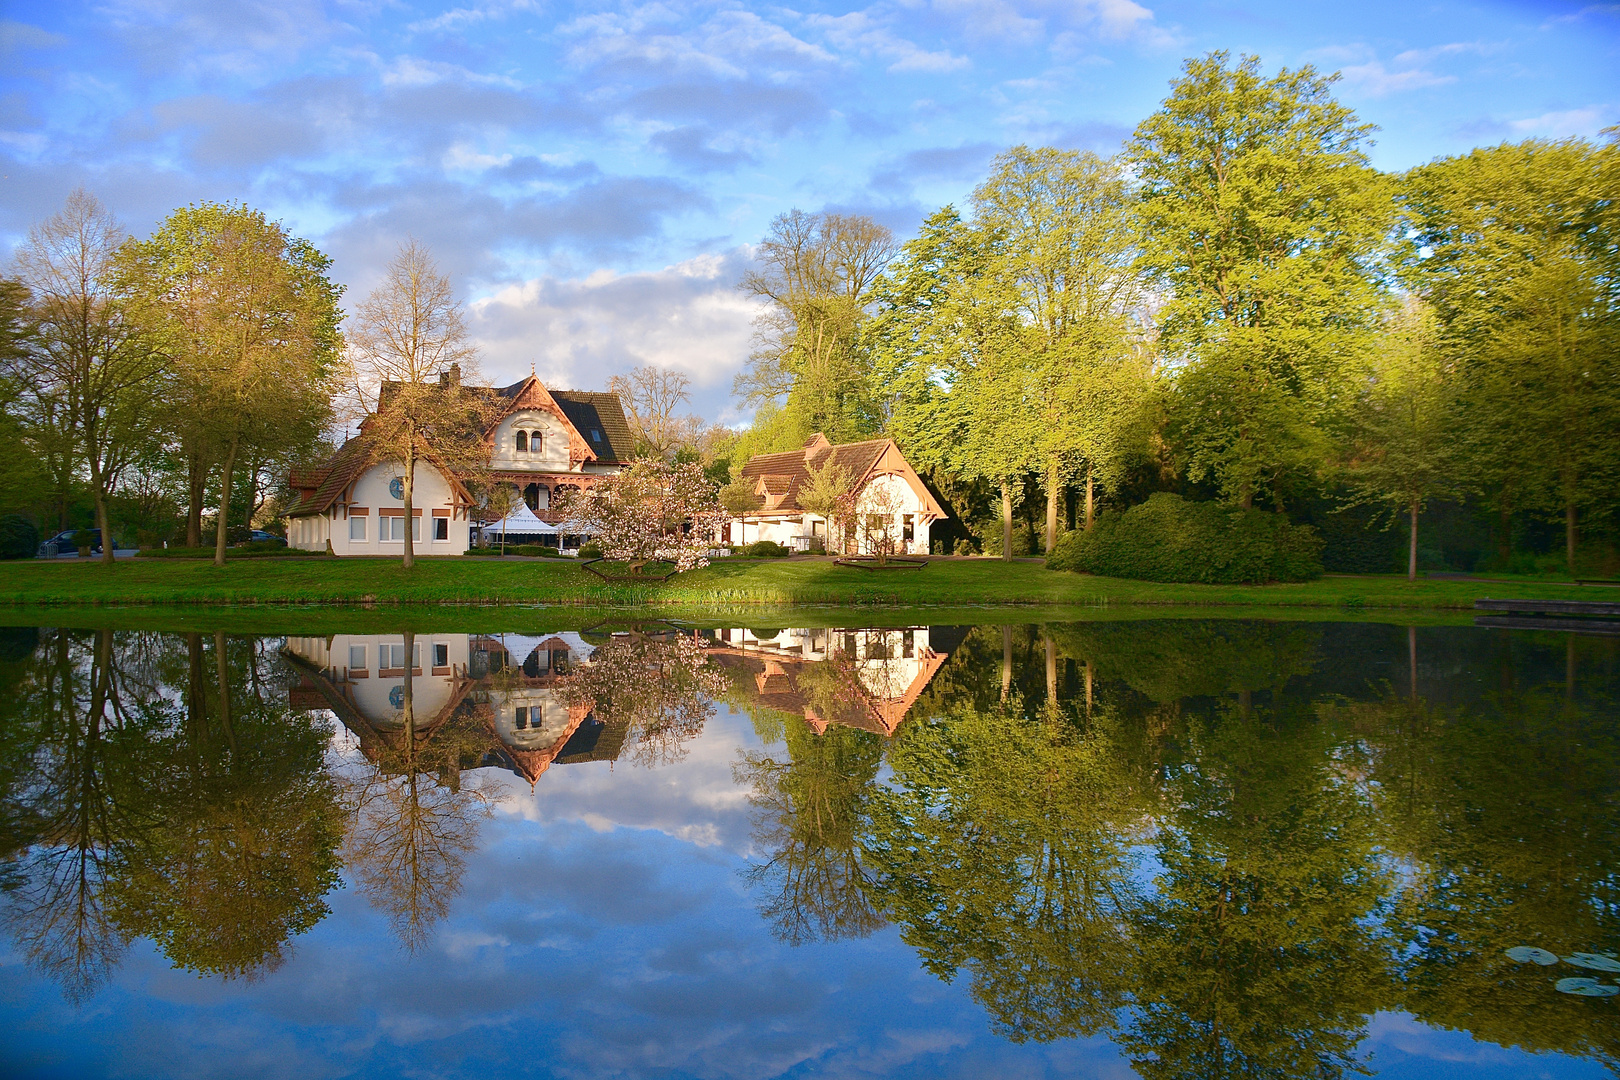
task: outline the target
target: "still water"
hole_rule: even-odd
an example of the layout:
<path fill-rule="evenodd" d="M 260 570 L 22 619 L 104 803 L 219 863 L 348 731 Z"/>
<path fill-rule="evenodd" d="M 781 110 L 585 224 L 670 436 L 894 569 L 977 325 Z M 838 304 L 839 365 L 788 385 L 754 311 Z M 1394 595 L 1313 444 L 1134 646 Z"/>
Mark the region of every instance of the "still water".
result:
<path fill-rule="evenodd" d="M 277 637 L 45 628 L 0 629 L 0 1073 L 13 1077 L 984 1077 L 1609 1076 L 1620 1061 L 1620 830 L 1620 639 L 1473 627 L 1161 619 L 1015 626 L 720 627 L 649 624 L 498 633 L 346 633 Z"/>

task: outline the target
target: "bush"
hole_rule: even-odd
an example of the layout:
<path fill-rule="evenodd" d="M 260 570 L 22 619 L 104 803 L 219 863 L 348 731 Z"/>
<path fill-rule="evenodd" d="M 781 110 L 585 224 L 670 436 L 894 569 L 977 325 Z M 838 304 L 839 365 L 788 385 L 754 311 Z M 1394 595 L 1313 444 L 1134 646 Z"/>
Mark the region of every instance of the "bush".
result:
<path fill-rule="evenodd" d="M 227 549 L 227 561 L 245 558 L 287 557 L 304 557 L 325 556 L 327 552 L 288 548 L 280 544 L 261 542 Z M 216 552 L 212 546 L 195 548 L 175 547 L 166 549 L 158 548 L 141 550 L 137 556 L 144 559 L 212 559 Z"/>
<path fill-rule="evenodd" d="M 1246 511 L 1211 502 L 1191 502 L 1171 493 L 1159 493 L 1122 513 L 1108 512 L 1097 519 L 1091 532 L 1072 532 L 1061 537 L 1047 563 L 1048 569 L 1081 571 L 1108 576 L 1152 581 L 1224 584 L 1312 580 L 1322 575 L 1321 541 L 1312 527 L 1292 524 L 1280 514 L 1251 509 Z"/>
<path fill-rule="evenodd" d="M 578 551 L 578 557 L 582 559 L 598 559 L 603 558 L 603 551 L 599 545 L 593 543 L 589 543 L 580 547 Z"/>
<path fill-rule="evenodd" d="M 763 540 L 734 548 L 733 553 L 738 556 L 753 558 L 767 558 L 784 557 L 790 554 L 789 549 L 773 541 Z"/>
<path fill-rule="evenodd" d="M 10 514 L 0 516 L 0 559 L 29 558 L 36 556 L 40 543 L 39 533 L 32 521 L 21 515 Z"/>

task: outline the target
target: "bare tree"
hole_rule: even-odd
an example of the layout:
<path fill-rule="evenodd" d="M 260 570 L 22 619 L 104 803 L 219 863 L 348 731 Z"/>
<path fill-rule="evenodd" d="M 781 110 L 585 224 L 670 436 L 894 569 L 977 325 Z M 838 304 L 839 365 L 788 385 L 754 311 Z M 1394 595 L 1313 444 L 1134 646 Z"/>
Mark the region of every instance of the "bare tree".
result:
<path fill-rule="evenodd" d="M 747 400 L 763 403 L 790 397 L 799 402 L 812 429 L 827 431 L 837 439 L 858 435 L 863 424 L 855 419 L 864 407 L 864 372 L 858 361 L 859 331 L 871 312 L 875 284 L 897 250 L 889 229 L 863 216 L 795 211 L 777 217 L 758 249 L 760 266 L 743 277 L 740 290 L 771 304 L 756 322 L 757 349 L 746 372 L 738 376 L 733 391 Z"/>
<path fill-rule="evenodd" d="M 647 365 L 634 370 L 627 375 L 610 377 L 607 386 L 609 391 L 619 396 L 627 411 L 627 416 L 641 453 L 667 457 L 677 448 L 694 443 L 703 432 L 702 420 L 690 415 L 676 417 L 676 410 L 690 400 L 689 389 L 691 382 L 688 376 L 676 370 Z"/>
<path fill-rule="evenodd" d="M 476 352 L 467 339 L 462 310 L 448 278 L 439 272 L 428 250 L 409 239 L 390 263 L 381 285 L 358 306 L 349 339 L 356 377 L 356 398 L 365 415 L 360 429 L 376 460 L 399 462 L 403 469 L 404 543 L 402 565 L 414 566 L 414 539 L 411 526 L 415 466 L 424 458 L 448 473 L 481 471 L 489 464 L 483 433 L 489 407 L 484 397 L 468 389 L 467 380 L 477 381 Z M 375 391 L 375 407 L 371 407 L 368 391 Z"/>
<path fill-rule="evenodd" d="M 38 335 L 37 346 L 29 351 L 30 381 L 36 392 L 53 400 L 73 455 L 87 468 L 102 538 L 103 563 L 112 564 L 114 556 L 107 501 L 125 467 L 138 451 L 141 431 L 149 423 L 158 395 L 162 361 L 129 321 L 116 282 L 115 256 L 126 235 L 120 225 L 94 197 L 80 188 L 70 195 L 62 211 L 32 228 L 16 259 L 19 275 L 33 293 Z"/>

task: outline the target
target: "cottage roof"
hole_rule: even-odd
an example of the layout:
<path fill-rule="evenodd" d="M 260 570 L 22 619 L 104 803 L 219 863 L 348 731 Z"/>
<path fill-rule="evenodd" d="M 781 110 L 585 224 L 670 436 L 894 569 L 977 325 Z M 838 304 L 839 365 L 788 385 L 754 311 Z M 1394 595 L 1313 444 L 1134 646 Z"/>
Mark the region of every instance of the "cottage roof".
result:
<path fill-rule="evenodd" d="M 585 391 L 553 391 L 552 395 L 574 426 L 585 438 L 597 456 L 597 460 L 605 464 L 627 464 L 635 458 L 635 440 L 626 418 L 621 400 L 617 394 Z"/>
<path fill-rule="evenodd" d="M 756 480 L 756 494 L 770 496 L 762 512 L 769 514 L 804 513 L 798 499 L 810 481 L 812 469 L 821 470 L 830 462 L 833 467 L 848 474 L 859 490 L 877 473 L 895 472 L 903 476 L 934 515 L 940 519 L 947 516 L 893 441 L 888 438 L 833 445 L 819 431 L 799 450 L 754 456 L 740 470 L 741 478 Z"/>

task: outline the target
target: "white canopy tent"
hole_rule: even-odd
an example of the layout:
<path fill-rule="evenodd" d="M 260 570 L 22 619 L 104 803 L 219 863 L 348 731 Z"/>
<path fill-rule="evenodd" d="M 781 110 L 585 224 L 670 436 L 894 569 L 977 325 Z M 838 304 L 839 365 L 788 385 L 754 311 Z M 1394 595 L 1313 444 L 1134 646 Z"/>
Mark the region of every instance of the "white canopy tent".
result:
<path fill-rule="evenodd" d="M 509 543 L 516 536 L 548 536 L 557 534 L 559 530 L 536 516 L 526 503 L 521 503 L 501 520 L 483 526 L 483 531 L 486 536 L 498 539 L 504 536 Z"/>

